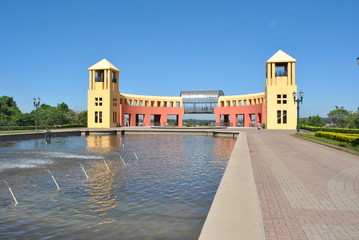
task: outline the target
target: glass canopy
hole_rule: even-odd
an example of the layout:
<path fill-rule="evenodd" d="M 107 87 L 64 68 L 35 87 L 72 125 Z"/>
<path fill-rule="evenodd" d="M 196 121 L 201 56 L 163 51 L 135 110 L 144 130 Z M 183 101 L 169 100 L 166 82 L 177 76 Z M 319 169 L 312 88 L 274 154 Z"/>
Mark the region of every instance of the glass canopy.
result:
<path fill-rule="evenodd" d="M 204 113 L 202 114 L 210 113 L 214 113 L 214 109 L 218 104 L 218 99 L 220 96 L 224 96 L 224 94 L 222 90 L 216 90 L 212 91 L 181 91 L 180 94 L 184 108 L 185 113 Z"/>

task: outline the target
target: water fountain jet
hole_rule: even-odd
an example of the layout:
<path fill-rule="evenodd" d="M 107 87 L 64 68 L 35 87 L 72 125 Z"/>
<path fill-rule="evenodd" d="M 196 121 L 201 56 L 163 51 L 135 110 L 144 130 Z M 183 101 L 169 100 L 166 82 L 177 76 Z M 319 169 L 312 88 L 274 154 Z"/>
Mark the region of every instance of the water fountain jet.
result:
<path fill-rule="evenodd" d="M 109 167 L 106 161 L 104 159 L 104 162 L 108 170 L 109 171 L 110 171 Z"/>
<path fill-rule="evenodd" d="M 83 166 L 80 162 L 77 162 L 81 167 L 84 173 L 87 178 L 88 180 L 89 178 Z"/>
<path fill-rule="evenodd" d="M 53 175 L 50 171 L 51 170 L 46 169 L 44 170 L 48 171 L 52 178 L 58 189 L 59 191 L 60 189 L 60 188 L 56 180 Z"/>
<path fill-rule="evenodd" d="M 122 157 L 121 155 L 120 158 L 124 165 L 126 165 L 126 163 L 125 163 L 123 158 Z"/>
<path fill-rule="evenodd" d="M 8 184 L 5 180 L 0 180 L 1 181 L 5 182 L 5 183 L 7 186 L 15 202 L 15 204 L 19 204 L 12 191 L 9 185 Z"/>
<path fill-rule="evenodd" d="M 121 155 L 117 152 L 115 153 L 118 154 L 124 166 L 125 165 L 127 164 L 125 162 Z"/>

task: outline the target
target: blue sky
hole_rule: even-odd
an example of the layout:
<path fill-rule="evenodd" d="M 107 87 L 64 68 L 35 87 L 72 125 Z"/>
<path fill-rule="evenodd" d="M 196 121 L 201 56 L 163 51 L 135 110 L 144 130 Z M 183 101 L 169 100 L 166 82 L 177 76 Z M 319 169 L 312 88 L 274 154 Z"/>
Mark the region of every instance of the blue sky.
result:
<path fill-rule="evenodd" d="M 359 29 L 358 25 L 359 1 L 355 0 L 335 1 L 326 0 L 306 1 L 268 1 L 154 0 L 119 0 L 115 1 L 67 0 L 58 1 L 40 0 L 0 0 L 0 95 L 12 96 L 23 113 L 33 110 L 32 97 L 40 97 L 43 103 L 55 106 L 64 101 L 72 109 L 80 111 L 87 109 L 88 67 L 105 58 L 121 70 L 120 79 L 120 91 L 124 93 L 147 95 L 178 96 L 181 90 L 223 90 L 226 95 L 233 95 L 263 92 L 265 88 L 265 65 L 267 60 L 280 49 L 297 59 L 297 88 L 305 93 L 300 115 L 305 117 L 316 115 L 324 116 L 337 105 L 355 112 L 359 106 L 359 67 L 356 62 L 359 52 Z"/>

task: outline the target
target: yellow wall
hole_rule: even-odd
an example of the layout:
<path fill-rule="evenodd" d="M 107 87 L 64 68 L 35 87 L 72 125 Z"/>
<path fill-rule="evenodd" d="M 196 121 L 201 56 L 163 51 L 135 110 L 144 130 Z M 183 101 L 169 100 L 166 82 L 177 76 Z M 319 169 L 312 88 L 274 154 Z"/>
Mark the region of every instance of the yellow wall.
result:
<path fill-rule="evenodd" d="M 121 94 L 121 101 L 120 99 L 121 104 L 129 105 L 134 106 L 147 106 L 152 107 L 150 106 L 157 107 L 182 107 L 182 98 L 180 97 L 156 96 L 136 95 L 132 94 Z"/>
<path fill-rule="evenodd" d="M 227 96 L 220 96 L 218 100 L 218 105 L 219 107 L 240 106 L 247 106 L 259 104 L 265 102 L 265 93 L 258 93 L 254 94 L 237 95 Z"/>

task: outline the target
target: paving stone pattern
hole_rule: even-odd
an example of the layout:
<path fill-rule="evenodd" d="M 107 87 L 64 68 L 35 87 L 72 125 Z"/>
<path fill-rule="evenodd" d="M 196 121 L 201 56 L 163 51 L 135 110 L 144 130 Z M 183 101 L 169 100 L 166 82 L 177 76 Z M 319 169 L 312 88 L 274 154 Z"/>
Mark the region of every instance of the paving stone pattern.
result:
<path fill-rule="evenodd" d="M 260 133 L 248 129 L 247 136 L 255 180 L 261 207 L 266 237 L 267 240 L 282 239 L 355 239 L 359 239 L 359 157 L 354 155 L 291 136 L 292 131 L 265 130 Z"/>

